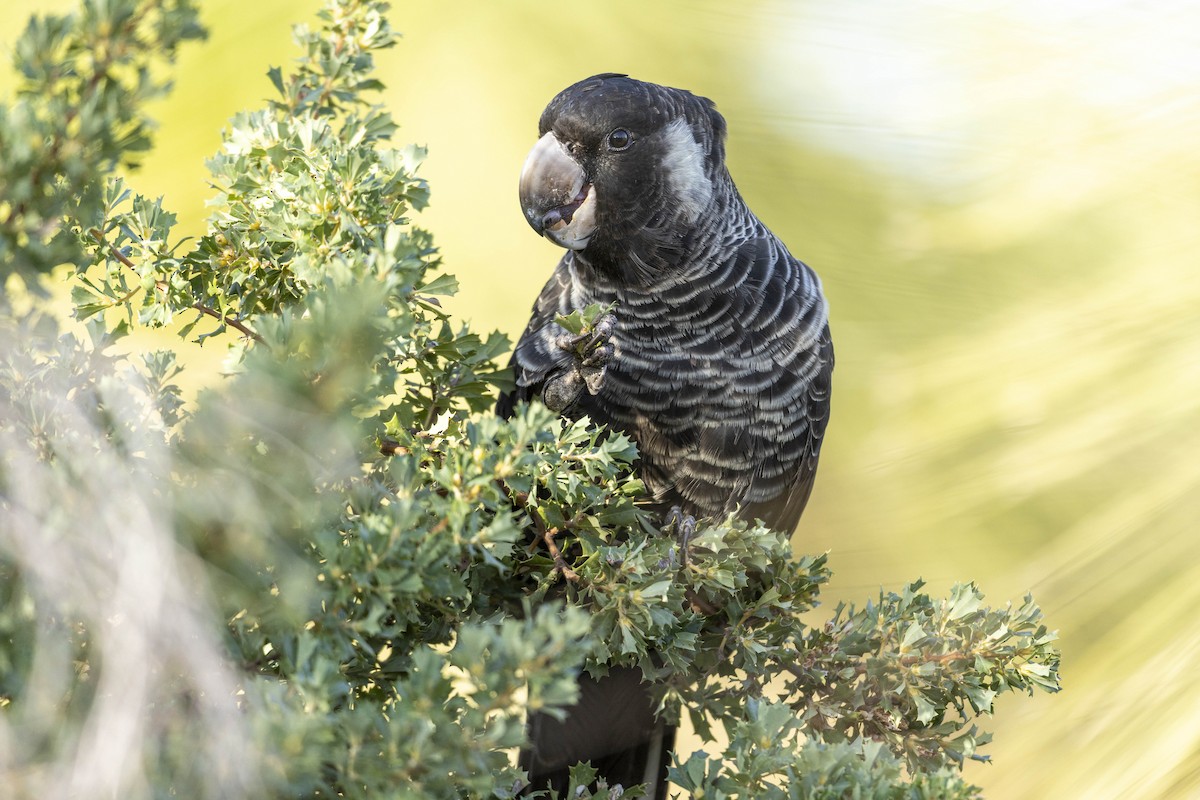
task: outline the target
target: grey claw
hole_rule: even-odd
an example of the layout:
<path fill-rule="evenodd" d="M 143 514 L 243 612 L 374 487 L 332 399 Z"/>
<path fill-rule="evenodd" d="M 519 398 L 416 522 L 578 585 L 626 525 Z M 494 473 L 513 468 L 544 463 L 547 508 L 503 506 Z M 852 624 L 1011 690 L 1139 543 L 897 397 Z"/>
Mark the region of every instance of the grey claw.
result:
<path fill-rule="evenodd" d="M 555 346 L 571 355 L 571 361 L 561 368 L 560 372 L 547 380 L 543 390 L 543 402 L 552 409 L 560 413 L 576 403 L 585 388 L 592 395 L 598 394 L 602 388 L 607 366 L 615 354 L 615 347 L 610 340 L 616 326 L 616 316 L 610 313 L 600 318 L 588 334 L 561 334 L 552 339 Z"/>
<path fill-rule="evenodd" d="M 586 334 L 576 334 L 565 333 L 557 335 L 553 338 L 553 342 L 556 347 L 567 352 L 574 352 L 578 344 L 585 338 Z"/>
<path fill-rule="evenodd" d="M 695 533 L 697 521 L 693 515 L 683 513 L 681 506 L 672 506 L 664 518 L 662 528 L 665 534 L 685 534 L 689 537 Z"/>
<path fill-rule="evenodd" d="M 593 348 L 590 352 L 580 363 L 586 367 L 600 367 L 606 365 L 611 359 L 615 352 L 615 347 L 610 343 L 605 343 Z"/>
<path fill-rule="evenodd" d="M 693 515 L 683 513 L 681 507 L 673 506 L 666 515 L 663 526 L 664 533 L 677 536 L 680 546 L 681 555 L 683 564 L 687 565 L 690 540 L 695 535 L 698 523 Z"/>
<path fill-rule="evenodd" d="M 593 339 L 595 342 L 606 341 L 610 338 L 615 330 L 617 320 L 615 314 L 610 312 L 599 319 L 593 328 Z"/>
<path fill-rule="evenodd" d="M 586 366 L 582 369 L 583 381 L 589 393 L 594 396 L 598 394 L 603 384 L 603 380 L 606 373 L 606 366 L 594 367 Z"/>

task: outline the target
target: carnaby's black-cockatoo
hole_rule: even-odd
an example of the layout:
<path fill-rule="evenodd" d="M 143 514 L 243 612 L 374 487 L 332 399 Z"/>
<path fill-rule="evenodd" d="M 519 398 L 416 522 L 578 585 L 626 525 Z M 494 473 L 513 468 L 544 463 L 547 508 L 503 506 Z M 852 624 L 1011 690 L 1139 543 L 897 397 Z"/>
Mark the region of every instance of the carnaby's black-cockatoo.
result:
<path fill-rule="evenodd" d="M 726 123 L 708 98 L 615 74 L 601 74 L 559 92 L 541 115 L 538 139 L 519 178 L 521 207 L 531 227 L 567 250 L 538 299 L 512 359 L 517 388 L 499 399 L 498 412 L 510 416 L 518 402 L 538 398 L 571 418 L 584 415 L 630 434 L 639 447 L 638 469 L 652 507 L 679 517 L 721 517 L 732 512 L 789 533 L 795 527 L 810 495 L 829 410 L 833 352 L 820 280 L 747 208 L 725 166 Z M 650 783 L 651 796 L 664 797 L 666 762 L 674 731 L 655 720 L 653 694 L 638 670 L 614 669 L 607 678 L 580 680 L 581 700 L 562 723 L 540 714 L 530 719 L 531 748 L 520 756 L 534 788 L 567 789 L 567 766 L 588 759 L 611 784 Z M 615 311 L 600 321 L 584 346 L 554 321 L 556 315 L 615 301 Z"/>

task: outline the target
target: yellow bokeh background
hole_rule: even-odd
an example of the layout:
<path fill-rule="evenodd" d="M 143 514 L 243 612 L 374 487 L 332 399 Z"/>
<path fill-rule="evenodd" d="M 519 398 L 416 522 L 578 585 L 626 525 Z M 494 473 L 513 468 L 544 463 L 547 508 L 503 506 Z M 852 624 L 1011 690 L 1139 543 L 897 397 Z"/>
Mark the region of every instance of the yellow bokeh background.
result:
<path fill-rule="evenodd" d="M 516 178 L 545 103 L 562 87 L 593 73 L 616 70 L 714 98 L 729 122 L 729 166 L 750 206 L 825 280 L 838 358 L 832 419 L 815 494 L 795 541 L 801 550 L 830 550 L 835 577 L 824 599 L 858 601 L 921 576 L 939 593 L 959 580 L 976 580 L 996 604 L 1033 592 L 1062 636 L 1064 693 L 998 701 L 992 764 L 968 766 L 967 776 L 991 798 L 1200 798 L 1200 258 L 1200 8 L 1184 3 L 990 2 L 779 0 L 574 4 L 471 0 L 457 3 L 396 3 L 391 21 L 406 37 L 379 61 L 385 101 L 403 127 L 396 140 L 428 145 L 432 206 L 420 216 L 464 288 L 449 308 L 481 329 L 517 335 L 559 252 L 527 229 L 516 204 Z M 265 70 L 291 62 L 290 24 L 312 20 L 318 2 L 204 0 L 209 39 L 182 51 L 173 96 L 156 104 L 157 146 L 130 183 L 179 213 L 181 236 L 204 229 L 207 158 L 234 112 L 259 106 L 272 92 Z M 29 12 L 66 9 L 71 3 L 10 0 L 0 8 L 0 38 L 9 48 Z M 222 353 L 211 344 L 191 357 L 193 380 L 210 380 Z"/>

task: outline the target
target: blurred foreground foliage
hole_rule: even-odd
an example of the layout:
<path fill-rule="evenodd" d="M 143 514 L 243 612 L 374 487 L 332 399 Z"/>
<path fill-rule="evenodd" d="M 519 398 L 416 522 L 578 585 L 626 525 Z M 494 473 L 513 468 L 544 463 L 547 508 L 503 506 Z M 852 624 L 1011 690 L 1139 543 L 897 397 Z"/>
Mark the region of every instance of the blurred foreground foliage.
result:
<path fill-rule="evenodd" d="M 234 119 L 210 167 L 217 192 L 207 234 L 192 242 L 172 238 L 173 214 L 110 175 L 150 142 L 141 103 L 165 90 L 164 69 L 179 42 L 203 35 L 190 2 L 96 0 L 74 15 L 32 21 L 15 51 L 22 84 L 0 119 L 0 268 L 10 288 L 0 325 L 0 781 L 12 797 L 512 797 L 523 784 L 510 753 L 523 742 L 525 709 L 561 709 L 573 702 L 577 672 L 634 663 L 663 688 L 665 714 L 688 713 L 713 752 L 679 753 L 671 777 L 686 795 L 712 798 L 977 797 L 957 772 L 989 739 L 976 725 L 1004 691 L 1057 690 L 1057 653 L 1036 604 L 990 609 L 972 584 L 938 600 L 914 584 L 813 625 L 806 622 L 829 575 L 824 556 L 795 558 L 785 535 L 732 519 L 711 522 L 682 544 L 639 508 L 633 442 L 532 405 L 508 421 L 490 413 L 506 339 L 479 336 L 445 316 L 436 297 L 455 291 L 428 234 L 408 221 L 429 194 L 414 172 L 424 153 L 388 145 L 396 123 L 370 100 L 372 52 L 395 43 L 382 2 L 330 0 L 318 29 L 296 28 L 302 56 L 291 74 L 269 70 L 280 99 Z M 181 403 L 174 352 L 124 354 L 114 344 L 132 328 L 182 322 L 182 335 L 227 342 L 230 370 L 191 406 Z M 82 334 L 62 330 L 39 299 L 41 275 L 65 261 Z"/>

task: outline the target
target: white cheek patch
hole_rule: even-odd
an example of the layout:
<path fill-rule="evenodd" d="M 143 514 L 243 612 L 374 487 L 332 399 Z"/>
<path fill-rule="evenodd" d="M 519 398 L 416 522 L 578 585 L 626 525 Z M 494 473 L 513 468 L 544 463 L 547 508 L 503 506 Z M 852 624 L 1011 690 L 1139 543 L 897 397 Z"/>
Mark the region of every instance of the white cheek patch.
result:
<path fill-rule="evenodd" d="M 663 131 L 665 149 L 662 164 L 671 192 L 679 203 L 684 216 L 688 222 L 694 222 L 709 203 L 713 190 L 712 184 L 705 172 L 705 152 L 695 139 L 686 121 L 678 118 L 667 125 Z"/>

